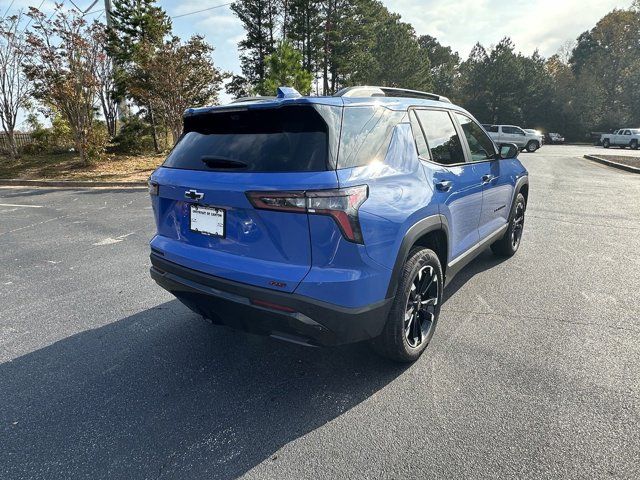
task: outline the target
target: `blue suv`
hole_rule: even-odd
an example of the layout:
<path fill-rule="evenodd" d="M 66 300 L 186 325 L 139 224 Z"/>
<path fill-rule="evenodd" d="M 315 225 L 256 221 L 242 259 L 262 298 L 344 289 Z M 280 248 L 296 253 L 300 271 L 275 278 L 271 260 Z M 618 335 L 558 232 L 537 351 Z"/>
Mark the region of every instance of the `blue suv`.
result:
<path fill-rule="evenodd" d="M 304 97 L 291 88 L 280 87 L 277 97 L 245 98 L 224 106 L 189 109 L 184 114 L 184 133 L 162 166 L 153 173 L 149 184 L 157 231 L 151 242 L 151 277 L 192 310 L 214 322 L 302 344 L 332 345 L 369 339 L 376 350 L 397 361 L 417 360 L 434 333 L 442 301 L 443 288 L 461 268 L 489 245 L 497 255 L 512 256 L 520 245 L 528 192 L 528 173 L 516 157 L 519 149 L 511 144 L 496 146 L 473 116 L 444 97 L 428 93 L 382 87 L 349 87 L 330 97 Z"/>

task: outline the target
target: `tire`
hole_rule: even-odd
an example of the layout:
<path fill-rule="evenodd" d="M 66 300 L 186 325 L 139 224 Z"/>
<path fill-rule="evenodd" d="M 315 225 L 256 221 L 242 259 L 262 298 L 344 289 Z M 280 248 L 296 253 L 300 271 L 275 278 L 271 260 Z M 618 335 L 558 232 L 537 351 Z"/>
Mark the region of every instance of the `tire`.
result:
<path fill-rule="evenodd" d="M 631 141 L 629 145 L 631 149 L 636 150 L 638 149 L 638 140 L 635 140 L 635 139 Z"/>
<path fill-rule="evenodd" d="M 426 248 L 419 247 L 411 250 L 403 268 L 395 298 L 384 328 L 381 334 L 371 342 L 373 349 L 382 356 L 397 362 L 412 362 L 418 359 L 430 341 L 434 333 L 439 315 L 442 301 L 443 279 L 442 268 L 438 257 L 434 251 Z M 416 294 L 421 286 L 424 290 L 421 294 Z M 420 308 L 416 310 L 416 302 L 420 304 Z M 429 298 L 423 300 L 425 296 Z"/>
<path fill-rule="evenodd" d="M 528 142 L 525 148 L 530 153 L 534 153 L 539 147 L 539 143 L 536 141 L 532 140 Z"/>
<path fill-rule="evenodd" d="M 605 139 L 604 141 L 603 139 L 602 146 L 607 149 L 610 147 L 610 141 L 608 139 Z"/>
<path fill-rule="evenodd" d="M 491 245 L 491 249 L 496 256 L 505 257 L 511 257 L 516 253 L 520 245 L 523 231 L 526 207 L 526 202 L 522 193 L 518 193 L 511 210 L 509 218 L 509 226 L 502 238 Z"/>

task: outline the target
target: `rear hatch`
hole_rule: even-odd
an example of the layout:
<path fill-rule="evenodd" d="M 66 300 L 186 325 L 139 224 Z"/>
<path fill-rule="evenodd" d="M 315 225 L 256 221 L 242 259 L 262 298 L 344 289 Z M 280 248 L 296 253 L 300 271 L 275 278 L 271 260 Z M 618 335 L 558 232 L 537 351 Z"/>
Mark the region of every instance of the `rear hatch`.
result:
<path fill-rule="evenodd" d="M 157 196 L 152 196 L 158 232 L 151 243 L 152 249 L 169 260 L 193 269 L 231 280 L 282 291 L 293 291 L 311 267 L 311 247 L 307 214 L 293 211 L 272 211 L 254 208 L 246 192 L 302 191 L 337 188 L 332 132 L 325 119 L 329 110 L 333 119 L 339 107 L 304 105 L 289 105 L 276 108 L 260 108 L 242 107 L 231 110 L 210 110 L 185 117 L 185 132 L 162 166 L 153 174 L 151 181 L 157 188 Z"/>

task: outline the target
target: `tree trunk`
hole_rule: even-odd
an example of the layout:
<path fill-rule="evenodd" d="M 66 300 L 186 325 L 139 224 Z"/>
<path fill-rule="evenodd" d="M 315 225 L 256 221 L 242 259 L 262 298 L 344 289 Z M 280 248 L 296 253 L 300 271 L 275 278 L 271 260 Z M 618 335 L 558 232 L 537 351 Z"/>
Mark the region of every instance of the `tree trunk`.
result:
<path fill-rule="evenodd" d="M 182 132 L 182 122 L 175 122 L 171 127 L 171 131 L 173 143 L 173 147 L 176 144 Z"/>
<path fill-rule="evenodd" d="M 7 134 L 7 138 L 9 146 L 9 152 L 12 159 L 16 159 L 19 158 L 19 154 L 15 138 L 15 133 L 12 127 L 4 132 Z"/>
<path fill-rule="evenodd" d="M 159 145 L 158 142 L 157 127 L 156 125 L 154 113 L 151 104 L 149 104 L 148 108 L 149 112 L 149 116 L 150 122 L 152 129 L 152 135 L 154 146 L 155 153 L 160 153 Z"/>
<path fill-rule="evenodd" d="M 76 136 L 75 141 L 75 147 L 80 157 L 81 162 L 84 166 L 88 165 L 88 159 L 86 149 L 86 144 L 84 140 L 80 136 Z"/>
<path fill-rule="evenodd" d="M 329 52 L 329 43 L 330 21 L 331 11 L 330 6 L 325 24 L 324 40 L 323 65 L 323 95 L 328 95 L 329 93 L 328 72 Z"/>

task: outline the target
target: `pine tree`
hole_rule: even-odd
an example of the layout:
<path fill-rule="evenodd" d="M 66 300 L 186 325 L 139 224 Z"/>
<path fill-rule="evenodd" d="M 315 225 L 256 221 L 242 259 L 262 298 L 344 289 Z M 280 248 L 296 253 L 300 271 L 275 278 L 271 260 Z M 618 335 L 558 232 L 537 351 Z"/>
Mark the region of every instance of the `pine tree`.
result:
<path fill-rule="evenodd" d="M 432 79 L 434 92 L 449 97 L 454 96 L 454 84 L 457 80 L 460 63 L 460 58 L 458 54 L 452 51 L 451 47 L 441 45 L 436 38 L 429 35 L 424 35 L 417 38 L 421 49 L 425 51 L 430 60 L 430 72 Z"/>
<path fill-rule="evenodd" d="M 260 93 L 264 95 L 274 95 L 276 90 L 280 86 L 291 86 L 304 95 L 308 95 L 311 89 L 312 75 L 303 67 L 303 57 L 301 53 L 293 47 L 289 41 L 284 40 L 279 42 L 275 51 L 265 59 L 265 79 L 263 83 L 260 87 Z"/>
<path fill-rule="evenodd" d="M 318 0 L 285 0 L 283 7 L 283 33 L 286 39 L 290 40 L 294 47 L 298 49 L 302 54 L 302 65 L 309 72 L 315 75 L 320 67 L 321 61 L 323 24 L 322 9 L 322 1 Z"/>
<path fill-rule="evenodd" d="M 277 35 L 278 0 L 238 0 L 231 5 L 231 9 L 242 22 L 246 32 L 246 37 L 238 44 L 241 54 L 240 61 L 243 75 L 246 80 L 253 85 L 260 85 L 265 79 L 265 58 L 275 50 Z"/>
<path fill-rule="evenodd" d="M 141 106 L 147 109 L 149 120 L 152 126 L 153 141 L 156 152 L 160 151 L 155 117 L 152 103 L 149 98 L 150 90 L 149 86 L 150 72 L 145 69 L 143 65 L 149 65 L 151 59 L 162 46 L 165 38 L 171 31 L 171 21 L 162 8 L 156 6 L 154 0 L 114 0 L 111 20 L 111 26 L 108 30 L 108 51 L 115 63 L 115 75 L 116 97 L 123 98 L 127 96 L 132 98 Z"/>

